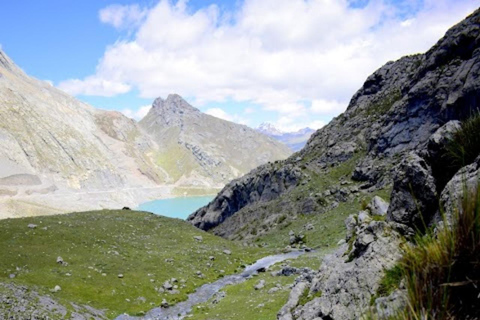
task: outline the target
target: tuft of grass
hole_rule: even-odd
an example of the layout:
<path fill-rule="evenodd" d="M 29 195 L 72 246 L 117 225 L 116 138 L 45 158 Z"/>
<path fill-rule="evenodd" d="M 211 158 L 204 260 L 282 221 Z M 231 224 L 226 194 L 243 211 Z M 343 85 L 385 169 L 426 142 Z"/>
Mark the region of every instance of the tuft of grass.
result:
<path fill-rule="evenodd" d="M 298 305 L 303 306 L 314 299 L 322 296 L 322 291 L 318 291 L 311 293 L 309 288 L 306 288 L 302 293 L 302 294 L 299 299 Z"/>
<path fill-rule="evenodd" d="M 480 189 L 468 192 L 465 189 L 462 210 L 457 210 L 455 222 L 451 228 L 445 228 L 439 231 L 436 237 L 431 233 L 417 239 L 417 246 L 407 249 L 401 263 L 402 271 L 405 275 L 408 294 L 408 306 L 404 313 L 396 318 L 405 319 L 476 319 L 480 317 L 479 299 L 480 295 Z"/>
<path fill-rule="evenodd" d="M 399 265 L 395 265 L 393 268 L 386 270 L 383 278 L 381 279 L 379 287 L 377 291 L 377 295 L 375 296 L 381 297 L 390 295 L 394 291 L 398 288 L 402 279 L 404 275 L 402 267 Z"/>
<path fill-rule="evenodd" d="M 472 117 L 462 122 L 460 130 L 454 133 L 452 138 L 447 145 L 447 158 L 451 161 L 451 165 L 458 170 L 460 168 L 473 162 L 480 153 L 480 112 L 476 112 Z"/>
<path fill-rule="evenodd" d="M 400 90 L 399 89 L 395 89 L 389 94 L 380 99 L 372 104 L 366 111 L 367 116 L 374 115 L 382 115 L 388 112 L 395 103 L 396 102 L 402 98 L 402 94 Z"/>

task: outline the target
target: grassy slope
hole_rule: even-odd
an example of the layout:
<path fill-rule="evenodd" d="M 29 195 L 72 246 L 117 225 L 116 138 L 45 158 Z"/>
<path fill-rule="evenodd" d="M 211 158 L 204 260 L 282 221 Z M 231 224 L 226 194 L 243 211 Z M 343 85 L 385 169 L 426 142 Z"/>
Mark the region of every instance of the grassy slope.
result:
<path fill-rule="evenodd" d="M 55 216 L 0 220 L 0 282 L 11 282 L 35 287 L 40 293 L 47 293 L 58 284 L 63 290 L 52 295 L 67 305 L 67 301 L 90 305 L 98 309 L 106 309 L 109 318 L 124 312 L 136 314 L 159 305 L 163 298 L 173 302 L 185 299 L 187 294 L 203 283 L 210 282 L 221 276 L 220 270 L 224 270 L 226 274 L 233 273 L 243 264 L 252 262 L 258 258 L 268 254 L 265 250 L 241 247 L 236 244 L 201 231 L 180 220 L 162 217 L 142 212 L 124 211 L 98 211 Z M 155 287 L 161 287 L 164 281 L 173 277 L 186 280 L 186 287 L 180 289 L 180 294 L 173 295 L 156 293 Z M 68 266 L 63 266 L 56 263 L 58 255 L 68 262 Z M 211 255 L 216 256 L 212 267 L 207 266 Z M 203 242 L 194 241 L 194 235 L 202 235 Z M 196 275 L 197 269 L 206 276 L 200 279 Z M 28 224 L 38 224 L 36 229 L 28 229 Z M 223 254 L 224 249 L 232 250 L 232 255 Z M 17 275 L 13 280 L 8 279 L 10 274 Z M 118 278 L 118 274 L 124 274 L 124 279 Z M 166 263 L 165 259 L 174 259 Z"/>

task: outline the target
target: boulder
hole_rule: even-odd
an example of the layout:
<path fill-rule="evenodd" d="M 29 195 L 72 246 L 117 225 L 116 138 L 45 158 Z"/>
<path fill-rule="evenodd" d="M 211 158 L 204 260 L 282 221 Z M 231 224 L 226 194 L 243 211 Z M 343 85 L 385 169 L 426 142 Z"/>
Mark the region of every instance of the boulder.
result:
<path fill-rule="evenodd" d="M 391 202 L 387 214 L 387 220 L 402 224 L 412 228 L 424 229 L 427 225 L 436 211 L 438 206 L 438 200 L 435 182 L 431 169 L 427 162 L 416 153 L 410 152 L 395 170 L 393 190 L 391 196 Z"/>
<path fill-rule="evenodd" d="M 384 216 L 386 215 L 388 210 L 389 204 L 382 199 L 381 197 L 377 196 L 375 196 L 368 205 L 367 208 L 372 216 Z"/>
<path fill-rule="evenodd" d="M 437 212 L 434 219 L 434 222 L 441 224 L 445 221 L 449 224 L 451 224 L 456 213 L 462 213 L 462 201 L 464 198 L 464 190 L 477 190 L 480 176 L 480 155 L 473 163 L 460 169 L 447 184 L 441 194 L 440 199 L 441 209 L 443 210 Z M 476 195 L 471 194 L 466 197 L 475 197 Z M 441 212 L 445 213 L 443 218 Z"/>
<path fill-rule="evenodd" d="M 345 219 L 346 233 L 346 241 L 348 241 L 352 238 L 355 233 L 355 229 L 358 223 L 358 216 L 356 215 L 350 215 Z"/>
<path fill-rule="evenodd" d="M 265 284 L 265 280 L 260 280 L 254 287 L 255 290 L 259 290 L 264 288 Z"/>
<path fill-rule="evenodd" d="M 432 168 L 432 172 L 437 184 L 437 190 L 442 190 L 446 184 L 453 176 L 458 168 L 457 169 L 451 165 L 451 159 L 449 155 L 447 147 L 449 142 L 453 136 L 455 132 L 461 128 L 461 122 L 457 120 L 451 120 L 437 130 L 429 139 L 427 146 L 427 158 Z"/>

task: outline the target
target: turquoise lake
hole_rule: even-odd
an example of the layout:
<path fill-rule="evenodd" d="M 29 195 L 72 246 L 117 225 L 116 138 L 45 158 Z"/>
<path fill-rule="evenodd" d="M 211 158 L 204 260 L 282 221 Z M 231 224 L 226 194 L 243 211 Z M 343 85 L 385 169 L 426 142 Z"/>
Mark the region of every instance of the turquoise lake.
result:
<path fill-rule="evenodd" d="M 185 219 L 192 213 L 201 207 L 207 205 L 212 199 L 213 201 L 214 196 L 200 196 L 196 197 L 181 197 L 166 199 L 155 200 L 141 204 L 136 210 L 146 211 L 165 216 L 175 218 Z"/>

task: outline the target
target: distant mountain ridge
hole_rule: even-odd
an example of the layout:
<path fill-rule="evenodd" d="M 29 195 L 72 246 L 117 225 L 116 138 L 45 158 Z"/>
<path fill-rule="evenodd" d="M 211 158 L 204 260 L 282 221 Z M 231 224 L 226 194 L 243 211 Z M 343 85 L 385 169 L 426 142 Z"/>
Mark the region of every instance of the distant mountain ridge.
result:
<path fill-rule="evenodd" d="M 161 158 L 158 163 L 170 174 L 171 181 L 180 184 L 214 186 L 222 185 L 235 178 L 241 176 L 241 172 L 248 172 L 258 164 L 265 163 L 271 160 L 286 158 L 291 152 L 286 146 L 246 126 L 220 119 L 203 113 L 189 104 L 177 94 L 171 94 L 165 99 L 157 98 L 154 102 L 150 111 L 139 123 L 140 127 L 150 134 L 158 145 L 161 153 L 170 156 L 166 158 Z"/>
<path fill-rule="evenodd" d="M 34 79 L 25 74 L 6 54 L 0 51 L 0 218 L 24 215 L 60 213 L 70 211 L 128 206 L 135 206 L 141 201 L 168 195 L 180 187 L 200 189 L 219 188 L 230 179 L 244 174 L 260 164 L 287 157 L 290 152 L 285 146 L 244 126 L 207 116 L 189 105 L 177 95 L 171 95 L 166 100 L 156 99 L 148 116 L 139 123 L 118 112 L 100 110 L 79 101 L 45 82 Z M 200 131 L 209 129 L 192 119 L 207 120 L 214 131 Z M 229 136 L 233 135 L 248 142 L 247 146 Z M 222 154 L 229 148 L 222 148 L 224 143 L 231 146 L 232 153 Z M 246 149 L 240 153 L 234 150 L 241 147 Z M 159 137 L 158 132 L 167 135 Z"/>
<path fill-rule="evenodd" d="M 310 137 L 316 130 L 307 127 L 294 132 L 286 132 L 276 128 L 272 123 L 264 122 L 257 127 L 256 130 L 273 138 L 287 145 L 291 150 L 295 152 L 301 150 L 305 145 Z"/>

